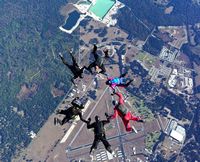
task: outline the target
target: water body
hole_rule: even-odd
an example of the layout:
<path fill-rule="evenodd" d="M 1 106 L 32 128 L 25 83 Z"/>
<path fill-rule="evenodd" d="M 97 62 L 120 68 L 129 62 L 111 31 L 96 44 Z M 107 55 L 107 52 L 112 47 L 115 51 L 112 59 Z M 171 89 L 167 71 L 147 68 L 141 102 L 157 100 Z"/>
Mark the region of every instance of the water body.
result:
<path fill-rule="evenodd" d="M 98 17 L 101 19 L 103 19 L 106 15 L 116 2 L 115 0 L 97 0 L 94 5 L 91 6 L 89 10 L 89 11 L 93 13 Z"/>
<path fill-rule="evenodd" d="M 63 27 L 64 29 L 69 30 L 75 25 L 80 17 L 80 14 L 76 11 L 74 11 L 70 13 L 68 17 L 64 26 Z"/>

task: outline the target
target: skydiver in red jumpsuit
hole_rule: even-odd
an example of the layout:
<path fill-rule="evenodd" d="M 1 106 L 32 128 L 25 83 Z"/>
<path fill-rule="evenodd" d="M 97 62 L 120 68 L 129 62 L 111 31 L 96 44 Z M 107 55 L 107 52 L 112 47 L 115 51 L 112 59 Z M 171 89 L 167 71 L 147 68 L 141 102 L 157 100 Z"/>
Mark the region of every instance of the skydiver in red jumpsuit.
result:
<path fill-rule="evenodd" d="M 118 103 L 114 103 L 115 107 L 114 108 L 114 114 L 109 117 L 112 119 L 113 119 L 117 117 L 119 115 L 121 118 L 123 122 L 126 129 L 126 131 L 133 131 L 133 129 L 130 124 L 129 121 L 131 120 L 139 122 L 143 122 L 145 121 L 140 118 L 140 117 L 132 115 L 130 111 L 129 111 L 124 107 L 124 103 L 123 96 L 121 93 L 117 92 L 116 93 L 114 91 L 114 95 L 115 94 L 119 97 Z"/>

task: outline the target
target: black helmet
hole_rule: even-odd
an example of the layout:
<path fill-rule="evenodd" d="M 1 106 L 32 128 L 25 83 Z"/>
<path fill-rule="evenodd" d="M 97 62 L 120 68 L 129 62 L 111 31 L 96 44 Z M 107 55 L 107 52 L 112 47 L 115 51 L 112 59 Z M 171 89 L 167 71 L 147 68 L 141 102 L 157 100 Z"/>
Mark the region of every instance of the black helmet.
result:
<path fill-rule="evenodd" d="M 118 103 L 118 101 L 114 100 L 113 99 L 112 103 L 115 107 Z"/>
<path fill-rule="evenodd" d="M 83 104 L 81 105 L 80 106 L 79 108 L 81 109 L 84 109 L 85 105 Z"/>
<path fill-rule="evenodd" d="M 111 84 L 111 80 L 107 80 L 106 83 L 106 85 L 110 85 Z"/>
<path fill-rule="evenodd" d="M 95 120 L 96 122 L 100 121 L 100 117 L 99 116 L 95 116 Z"/>

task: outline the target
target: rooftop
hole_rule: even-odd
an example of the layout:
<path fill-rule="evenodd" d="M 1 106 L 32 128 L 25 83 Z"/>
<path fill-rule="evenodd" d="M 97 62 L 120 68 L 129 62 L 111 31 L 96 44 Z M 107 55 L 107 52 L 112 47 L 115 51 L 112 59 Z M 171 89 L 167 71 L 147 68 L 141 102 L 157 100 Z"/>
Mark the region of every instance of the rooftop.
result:
<path fill-rule="evenodd" d="M 181 143 L 183 142 L 185 137 L 184 138 L 183 134 L 180 133 L 176 130 L 172 130 L 170 134 L 171 138 L 172 137 Z"/>

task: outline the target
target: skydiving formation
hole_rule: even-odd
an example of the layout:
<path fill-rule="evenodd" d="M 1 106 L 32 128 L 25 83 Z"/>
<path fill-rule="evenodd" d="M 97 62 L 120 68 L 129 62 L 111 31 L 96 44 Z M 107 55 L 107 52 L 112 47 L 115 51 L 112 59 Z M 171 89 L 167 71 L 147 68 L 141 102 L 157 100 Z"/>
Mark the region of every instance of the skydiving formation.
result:
<path fill-rule="evenodd" d="M 107 151 L 111 153 L 113 155 L 115 155 L 113 149 L 112 151 L 111 146 L 110 144 L 106 138 L 106 135 L 104 126 L 109 123 L 110 123 L 110 119 L 114 119 L 120 116 L 127 132 L 133 131 L 135 129 L 131 126 L 130 121 L 134 121 L 139 122 L 145 122 L 138 116 L 134 116 L 126 107 L 124 103 L 124 99 L 122 94 L 118 91 L 117 93 L 115 87 L 122 87 L 126 88 L 127 87 L 131 84 L 133 80 L 127 77 L 126 78 L 127 72 L 122 74 L 118 77 L 109 77 L 105 83 L 104 81 L 105 84 L 112 88 L 113 92 L 110 96 L 117 96 L 118 98 L 118 102 L 117 100 L 113 100 L 114 110 L 113 108 L 114 112 L 111 116 L 106 113 L 105 112 L 106 120 L 101 120 L 99 116 L 95 115 L 95 123 L 94 121 L 91 125 L 91 119 L 89 116 L 88 120 L 85 120 L 82 115 L 82 108 L 83 110 L 88 99 L 83 97 L 81 100 L 79 97 L 74 98 L 71 103 L 70 107 L 64 110 L 59 110 L 55 113 L 58 114 L 62 114 L 66 116 L 61 120 L 57 118 L 54 118 L 54 125 L 58 124 L 62 125 L 72 120 L 77 116 L 79 116 L 81 121 L 87 124 L 87 129 L 94 129 L 94 140 L 90 149 L 90 155 L 96 150 L 100 141 L 102 142 Z M 75 59 L 71 51 L 69 53 L 72 59 L 73 64 L 71 65 L 67 63 L 62 55 L 60 53 L 59 55 L 63 63 L 71 70 L 74 75 L 72 79 L 72 83 L 74 83 L 74 79 L 78 78 L 83 78 L 82 74 L 83 74 L 84 69 L 88 70 L 92 75 L 93 73 L 93 67 L 95 70 L 99 69 L 102 71 L 98 72 L 107 75 L 106 73 L 106 69 L 104 65 L 104 59 L 109 57 L 108 49 L 104 49 L 103 52 L 105 56 L 104 58 L 101 56 L 97 54 L 97 46 L 94 44 L 93 48 L 92 53 L 94 57 L 94 60 L 88 67 L 84 66 L 80 68 Z"/>

